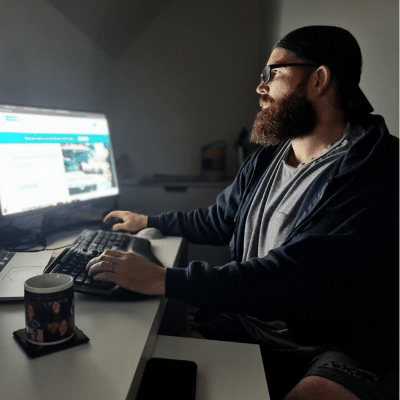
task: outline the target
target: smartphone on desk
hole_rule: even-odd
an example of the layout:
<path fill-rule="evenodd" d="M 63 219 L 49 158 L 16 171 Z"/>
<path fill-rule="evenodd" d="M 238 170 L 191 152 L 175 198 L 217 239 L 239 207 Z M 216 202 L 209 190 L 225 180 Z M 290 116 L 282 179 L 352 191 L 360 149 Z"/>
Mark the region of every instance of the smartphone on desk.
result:
<path fill-rule="evenodd" d="M 162 399 L 187 400 L 194 400 L 195 398 L 197 371 L 197 364 L 192 361 L 179 360 L 159 358 L 150 358 L 147 362 L 137 395 L 136 400 Z"/>

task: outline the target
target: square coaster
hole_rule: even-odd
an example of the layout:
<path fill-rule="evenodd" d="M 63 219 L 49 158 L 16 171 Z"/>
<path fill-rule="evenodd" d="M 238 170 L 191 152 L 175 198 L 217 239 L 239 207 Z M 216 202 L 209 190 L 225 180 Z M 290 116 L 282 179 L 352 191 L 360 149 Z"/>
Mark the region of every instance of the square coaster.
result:
<path fill-rule="evenodd" d="M 73 337 L 67 341 L 56 345 L 35 345 L 31 343 L 26 340 L 26 336 L 25 329 L 21 329 L 14 332 L 13 331 L 13 335 L 27 355 L 31 358 L 34 358 L 60 351 L 69 348 L 77 346 L 88 342 L 89 339 L 79 328 L 75 327 L 75 333 Z"/>

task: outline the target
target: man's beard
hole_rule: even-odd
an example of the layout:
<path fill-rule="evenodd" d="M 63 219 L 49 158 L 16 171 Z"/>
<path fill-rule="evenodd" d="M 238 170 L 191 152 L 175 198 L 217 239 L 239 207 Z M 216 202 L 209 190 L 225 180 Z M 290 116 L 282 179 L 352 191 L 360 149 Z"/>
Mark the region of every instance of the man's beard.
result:
<path fill-rule="evenodd" d="M 266 95 L 261 96 L 260 102 L 270 102 L 269 106 L 258 113 L 256 118 L 254 124 L 250 138 L 251 142 L 263 145 L 270 145 L 275 146 L 288 140 L 307 136 L 313 131 L 317 123 L 317 118 L 315 110 L 313 106 L 303 93 L 297 94 L 297 93 L 278 102 L 275 102 Z"/>

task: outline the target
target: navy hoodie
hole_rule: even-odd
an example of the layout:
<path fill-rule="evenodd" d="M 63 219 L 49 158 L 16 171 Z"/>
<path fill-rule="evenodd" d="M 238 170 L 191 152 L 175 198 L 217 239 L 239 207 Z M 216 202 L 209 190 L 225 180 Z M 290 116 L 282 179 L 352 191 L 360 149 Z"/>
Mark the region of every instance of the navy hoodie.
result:
<path fill-rule="evenodd" d="M 185 213 L 170 213 L 149 217 L 148 226 L 160 229 L 164 235 L 181 236 L 193 243 L 231 246 L 231 263 L 213 268 L 205 262 L 192 261 L 186 269 L 167 269 L 166 284 L 166 297 L 177 299 L 213 312 L 232 312 L 256 317 L 266 321 L 284 321 L 295 338 L 304 345 L 332 345 L 365 362 L 387 366 L 398 365 L 398 297 L 399 163 L 399 140 L 389 134 L 382 116 L 368 115 L 351 122 L 351 129 L 362 129 L 366 134 L 351 147 L 347 153 L 326 168 L 309 188 L 288 236 L 284 243 L 261 258 L 254 258 L 242 263 L 245 224 L 250 205 L 266 170 L 279 149 L 275 147 L 263 147 L 246 160 L 231 186 L 219 195 L 214 206 Z"/>

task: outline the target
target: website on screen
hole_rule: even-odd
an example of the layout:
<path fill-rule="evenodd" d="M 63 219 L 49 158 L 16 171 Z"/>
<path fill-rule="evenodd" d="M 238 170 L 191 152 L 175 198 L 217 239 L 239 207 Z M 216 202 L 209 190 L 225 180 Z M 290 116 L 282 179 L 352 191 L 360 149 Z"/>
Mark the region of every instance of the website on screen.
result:
<path fill-rule="evenodd" d="M 4 112 L 0 111 L 0 193 L 2 214 L 6 215 L 96 198 L 118 194 L 118 188 L 107 120 L 103 114 L 89 114 L 72 113 L 72 115 L 41 115 L 18 112 Z"/>

